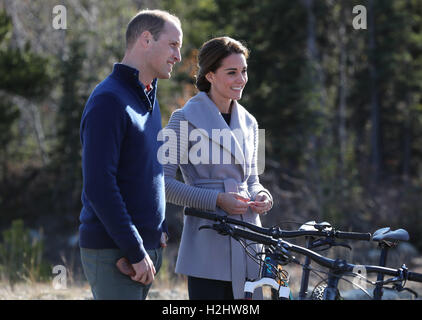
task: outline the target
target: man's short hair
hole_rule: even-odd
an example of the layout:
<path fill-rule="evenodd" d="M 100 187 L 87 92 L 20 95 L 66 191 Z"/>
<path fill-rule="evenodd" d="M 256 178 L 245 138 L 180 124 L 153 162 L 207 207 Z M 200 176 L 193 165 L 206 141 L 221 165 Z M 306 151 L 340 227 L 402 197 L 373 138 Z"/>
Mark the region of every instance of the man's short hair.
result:
<path fill-rule="evenodd" d="M 132 18 L 127 27 L 126 34 L 126 47 L 127 49 L 131 48 L 141 34 L 145 31 L 149 31 L 153 35 L 154 40 L 158 40 L 163 29 L 166 21 L 172 22 L 180 27 L 181 25 L 179 18 L 173 15 L 168 12 L 161 10 L 150 10 L 146 9 L 139 12 Z"/>

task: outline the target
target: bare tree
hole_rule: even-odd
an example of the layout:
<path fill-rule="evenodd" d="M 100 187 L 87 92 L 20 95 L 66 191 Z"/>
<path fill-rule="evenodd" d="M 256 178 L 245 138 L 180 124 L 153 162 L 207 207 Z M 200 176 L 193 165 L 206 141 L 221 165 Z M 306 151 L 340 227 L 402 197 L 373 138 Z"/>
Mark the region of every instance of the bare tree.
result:
<path fill-rule="evenodd" d="M 324 122 L 327 115 L 327 93 L 325 87 L 325 78 L 324 71 L 321 65 L 320 60 L 319 52 L 317 47 L 315 29 L 316 31 L 316 20 L 314 12 L 314 0 L 302 0 L 302 3 L 306 9 L 307 15 L 307 48 L 306 52 L 308 60 L 309 70 L 312 86 L 313 97 L 310 102 L 311 103 L 310 108 L 314 111 L 317 116 L 315 120 Z M 320 163 L 317 158 L 317 154 L 322 140 L 326 142 L 324 137 L 317 136 L 317 133 L 312 133 L 309 139 L 309 143 L 310 161 L 308 170 L 310 174 L 309 178 L 311 179 L 315 188 L 317 203 L 318 201 L 318 218 L 322 218 L 323 194 L 320 174 L 321 170 Z M 325 134 L 326 132 L 325 124 L 323 124 L 322 133 Z"/>
<path fill-rule="evenodd" d="M 342 176 L 344 167 L 347 142 L 346 121 L 347 113 L 346 115 L 347 79 L 347 65 L 346 36 L 346 24 L 345 26 L 346 10 L 344 2 L 340 2 L 340 12 L 338 40 L 340 50 L 339 69 L 339 107 L 338 112 L 339 116 L 338 131 L 338 136 L 340 147 L 340 169 Z"/>
<path fill-rule="evenodd" d="M 372 182 L 376 184 L 379 180 L 381 172 L 381 160 L 380 137 L 380 107 L 378 93 L 378 74 L 375 59 L 376 44 L 375 41 L 376 34 L 374 16 L 374 0 L 369 0 L 368 18 L 369 44 L 369 61 L 370 83 L 371 105 L 371 157 L 370 161 L 372 172 Z"/>

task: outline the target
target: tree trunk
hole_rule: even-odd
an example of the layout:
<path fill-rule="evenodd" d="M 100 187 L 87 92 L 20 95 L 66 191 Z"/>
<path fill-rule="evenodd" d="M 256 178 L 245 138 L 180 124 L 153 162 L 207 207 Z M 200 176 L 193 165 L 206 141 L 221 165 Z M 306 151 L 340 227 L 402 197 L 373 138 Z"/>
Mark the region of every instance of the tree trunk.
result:
<path fill-rule="evenodd" d="M 25 43 L 25 31 L 18 14 L 19 10 L 18 9 L 19 2 L 14 0 L 5 0 L 4 4 L 6 12 L 11 18 L 13 26 L 11 43 L 13 47 L 21 49 L 24 47 Z"/>
<path fill-rule="evenodd" d="M 345 4 L 342 2 L 340 2 L 341 9 L 340 10 L 340 16 L 339 41 L 340 52 L 339 71 L 339 89 L 338 87 L 339 95 L 339 106 L 338 113 L 339 117 L 338 132 L 338 136 L 340 149 L 339 164 L 341 178 L 343 178 L 343 173 L 345 162 L 345 158 L 347 143 L 346 120 L 347 114 L 346 114 L 347 82 L 346 63 L 347 65 L 346 38 L 346 31 L 345 20 L 346 16 L 345 11 Z"/>
<path fill-rule="evenodd" d="M 411 111 L 412 105 L 412 100 L 411 95 L 409 92 L 407 99 L 405 108 L 406 112 L 403 127 L 403 150 L 402 171 L 403 179 L 406 180 L 409 178 L 410 174 L 412 147 L 412 109 Z"/>
<path fill-rule="evenodd" d="M 315 31 L 316 29 L 315 15 L 313 10 L 314 2 L 313 0 L 302 0 L 302 3 L 306 9 L 307 13 L 307 55 L 310 75 L 312 86 L 312 98 L 310 102 L 310 107 L 315 114 L 315 121 L 325 121 L 327 101 L 327 95 L 324 84 L 325 82 L 325 76 L 320 62 L 319 53 L 317 48 Z M 308 170 L 309 174 L 309 178 L 313 185 L 315 191 L 316 201 L 318 205 L 317 212 L 318 216 L 317 219 L 319 220 L 323 218 L 324 197 L 323 192 L 323 185 L 321 182 L 321 170 L 320 161 L 317 153 L 322 149 L 321 145 L 322 141 L 327 142 L 328 139 L 317 135 L 316 133 L 312 133 L 309 139 L 309 149 L 310 157 Z M 326 128 L 325 124 L 322 125 L 324 126 L 320 132 L 324 135 Z"/>
<path fill-rule="evenodd" d="M 374 0 L 369 0 L 368 20 L 369 42 L 369 60 L 371 105 L 371 152 L 370 164 L 372 175 L 372 183 L 376 184 L 379 180 L 381 173 L 381 159 L 380 136 L 380 108 L 378 94 L 378 86 L 377 82 L 378 80 L 377 69 L 375 61 L 375 55 L 376 47 L 375 38 L 376 34 L 374 16 Z"/>
<path fill-rule="evenodd" d="M 45 137 L 40 112 L 37 105 L 25 98 L 14 95 L 12 97 L 10 94 L 12 100 L 20 110 L 22 114 L 26 114 L 28 119 L 30 119 L 32 127 L 33 128 L 38 147 L 39 154 L 44 167 L 50 161 L 48 156 Z"/>

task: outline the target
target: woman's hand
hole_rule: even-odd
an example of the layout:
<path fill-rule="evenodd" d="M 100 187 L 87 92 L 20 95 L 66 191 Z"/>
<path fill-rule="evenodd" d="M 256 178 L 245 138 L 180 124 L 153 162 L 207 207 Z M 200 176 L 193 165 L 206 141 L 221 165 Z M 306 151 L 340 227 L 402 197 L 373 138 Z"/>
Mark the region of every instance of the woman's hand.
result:
<path fill-rule="evenodd" d="M 255 200 L 255 201 L 250 203 L 250 207 L 252 211 L 258 214 L 260 214 L 264 213 L 268 211 L 272 208 L 272 202 L 267 193 L 260 193 L 256 195 Z"/>
<path fill-rule="evenodd" d="M 226 193 L 219 193 L 217 199 L 217 206 L 219 207 L 229 214 L 241 214 L 239 215 L 246 213 L 246 212 L 249 206 L 247 202 L 251 199 L 243 197 L 239 194 L 232 192 L 228 192 Z"/>

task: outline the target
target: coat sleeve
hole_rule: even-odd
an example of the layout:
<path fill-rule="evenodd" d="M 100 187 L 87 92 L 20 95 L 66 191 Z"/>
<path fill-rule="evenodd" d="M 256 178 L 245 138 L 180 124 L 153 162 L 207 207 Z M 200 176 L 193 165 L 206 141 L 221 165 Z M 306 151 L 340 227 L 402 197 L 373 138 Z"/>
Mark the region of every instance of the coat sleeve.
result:
<path fill-rule="evenodd" d="M 177 205 L 191 207 L 202 210 L 215 211 L 216 209 L 217 197 L 219 192 L 215 190 L 200 188 L 188 185 L 177 180 L 176 177 L 177 170 L 182 162 L 181 159 L 187 159 L 188 145 L 187 137 L 181 137 L 181 121 L 186 121 L 183 115 L 183 111 L 179 109 L 173 113 L 165 130 L 173 130 L 168 132 L 174 134 L 178 139 L 170 139 L 166 142 L 169 150 L 178 150 L 174 154 L 168 158 L 168 163 L 163 164 L 164 170 L 165 181 L 166 201 Z"/>
<path fill-rule="evenodd" d="M 254 129 L 253 127 L 254 135 L 254 146 L 252 160 L 250 166 L 251 173 L 247 181 L 249 193 L 251 194 L 251 198 L 254 200 L 257 194 L 262 192 L 267 193 L 272 203 L 273 199 L 271 193 L 260 183 L 258 173 L 258 152 L 259 134 L 258 125 L 256 121 L 254 121 Z"/>

